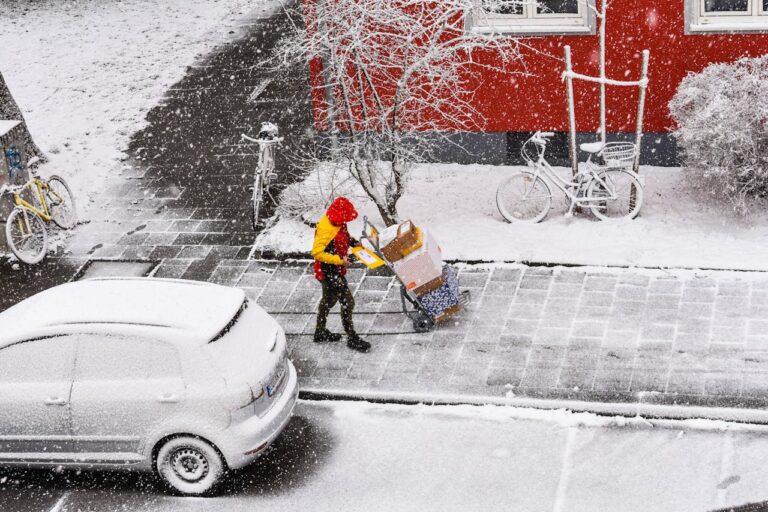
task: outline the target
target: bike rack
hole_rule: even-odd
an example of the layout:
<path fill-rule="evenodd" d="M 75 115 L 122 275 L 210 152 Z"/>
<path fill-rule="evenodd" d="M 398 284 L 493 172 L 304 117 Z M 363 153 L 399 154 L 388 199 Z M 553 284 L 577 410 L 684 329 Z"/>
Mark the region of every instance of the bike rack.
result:
<path fill-rule="evenodd" d="M 635 156 L 632 169 L 637 174 L 639 170 L 641 145 L 643 132 L 643 123 L 646 95 L 649 82 L 648 75 L 650 56 L 650 51 L 646 49 L 642 52 L 641 78 L 636 81 L 628 81 L 611 79 L 606 76 L 605 63 L 605 30 L 607 2 L 602 2 L 600 37 L 600 77 L 595 77 L 576 73 L 573 69 L 571 54 L 571 47 L 567 45 L 564 48 L 566 68 L 562 78 L 567 81 L 567 90 L 569 113 L 569 141 L 572 169 L 574 176 L 578 171 L 578 158 L 576 138 L 575 102 L 573 80 L 578 80 L 600 84 L 600 134 L 603 145 L 607 143 L 606 107 L 606 86 L 638 87 L 640 91 L 638 101 L 635 143 Z"/>

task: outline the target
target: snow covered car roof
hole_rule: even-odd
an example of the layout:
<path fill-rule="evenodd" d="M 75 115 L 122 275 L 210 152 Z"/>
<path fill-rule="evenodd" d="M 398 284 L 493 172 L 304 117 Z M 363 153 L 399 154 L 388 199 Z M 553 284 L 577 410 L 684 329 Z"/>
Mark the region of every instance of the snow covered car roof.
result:
<path fill-rule="evenodd" d="M 79 332 L 151 336 L 178 342 L 206 343 L 227 326 L 244 302 L 246 296 L 242 290 L 202 282 L 148 278 L 99 278 L 64 284 L 48 289 L 19 303 L 0 314 L 0 346 L 35 337 Z"/>

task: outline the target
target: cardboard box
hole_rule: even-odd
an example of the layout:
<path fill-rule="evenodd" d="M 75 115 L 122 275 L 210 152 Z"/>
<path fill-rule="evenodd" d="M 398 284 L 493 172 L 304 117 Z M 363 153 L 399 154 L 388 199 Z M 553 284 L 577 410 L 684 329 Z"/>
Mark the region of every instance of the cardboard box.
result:
<path fill-rule="evenodd" d="M 384 256 L 388 261 L 393 262 L 398 261 L 417 250 L 423 246 L 423 236 L 419 228 L 415 226 L 411 220 L 407 221 L 397 226 L 394 238 L 388 241 L 381 249 Z M 388 231 L 387 235 L 392 235 Z"/>
<path fill-rule="evenodd" d="M 443 271 L 442 266 L 442 257 L 440 248 L 428 230 L 422 230 L 423 242 L 422 246 L 418 249 L 399 261 L 393 262 L 395 272 L 408 290 L 415 290 L 442 276 Z"/>

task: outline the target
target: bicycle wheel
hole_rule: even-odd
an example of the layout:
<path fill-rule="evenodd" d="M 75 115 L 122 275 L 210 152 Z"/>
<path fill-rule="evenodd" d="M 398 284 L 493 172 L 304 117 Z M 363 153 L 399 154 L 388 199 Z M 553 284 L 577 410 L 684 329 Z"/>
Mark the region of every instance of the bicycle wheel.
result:
<path fill-rule="evenodd" d="M 643 187 L 635 174 L 623 169 L 609 169 L 598 173 L 599 180 L 594 177 L 589 184 L 585 195 L 589 200 L 589 206 L 596 217 L 602 220 L 631 219 L 636 217 L 641 209 L 643 198 Z"/>
<path fill-rule="evenodd" d="M 263 178 L 260 170 L 256 175 L 254 181 L 252 203 L 252 222 L 253 228 L 256 232 L 259 219 L 260 210 L 263 197 Z"/>
<path fill-rule="evenodd" d="M 77 222 L 77 217 L 75 200 L 70 188 L 64 179 L 56 175 L 52 175 L 47 181 L 48 189 L 46 192 L 46 199 L 51 220 L 60 228 L 68 230 L 74 228 Z"/>
<path fill-rule="evenodd" d="M 514 223 L 519 222 L 536 223 L 541 221 L 548 213 L 551 206 L 551 189 L 545 181 L 529 172 L 522 172 L 514 175 L 499 186 L 496 197 L 497 206 L 502 216 L 509 222 Z"/>
<path fill-rule="evenodd" d="M 36 214 L 27 208 L 23 207 L 16 207 L 11 212 L 6 222 L 5 230 L 7 243 L 13 254 L 22 262 L 28 264 L 36 264 L 44 258 L 47 251 L 47 231 L 43 220 Z"/>

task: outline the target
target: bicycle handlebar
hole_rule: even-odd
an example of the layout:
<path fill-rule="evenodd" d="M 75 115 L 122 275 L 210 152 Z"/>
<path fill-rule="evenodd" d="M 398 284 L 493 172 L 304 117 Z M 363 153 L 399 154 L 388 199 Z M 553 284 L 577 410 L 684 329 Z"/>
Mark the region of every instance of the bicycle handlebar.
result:
<path fill-rule="evenodd" d="M 249 142 L 261 144 L 270 144 L 279 143 L 284 141 L 283 137 L 272 139 L 258 139 L 250 137 L 244 134 L 241 134 L 241 138 Z"/>

